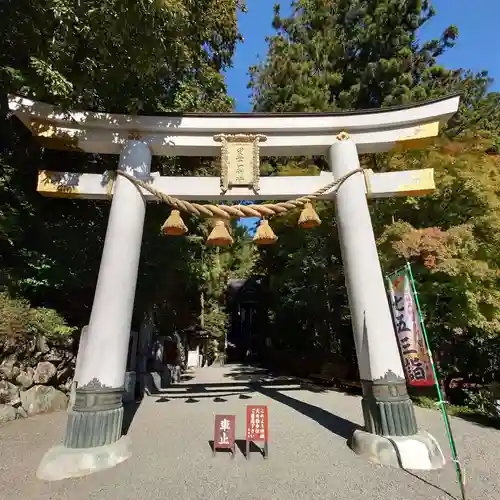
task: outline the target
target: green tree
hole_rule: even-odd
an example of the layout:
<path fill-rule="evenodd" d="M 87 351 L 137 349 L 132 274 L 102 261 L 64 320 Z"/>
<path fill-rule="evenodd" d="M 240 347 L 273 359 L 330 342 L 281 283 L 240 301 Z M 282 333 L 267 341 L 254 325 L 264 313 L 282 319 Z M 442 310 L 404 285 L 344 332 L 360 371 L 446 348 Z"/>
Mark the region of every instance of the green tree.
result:
<path fill-rule="evenodd" d="M 118 158 L 42 149 L 30 136 L 29 132 L 16 120 L 8 117 L 6 93 L 16 93 L 64 107 L 122 113 L 153 113 L 171 111 L 231 110 L 233 104 L 227 94 L 222 72 L 230 63 L 235 46 L 240 39 L 236 22 L 237 6 L 234 0 L 210 1 L 119 1 L 115 0 L 76 2 L 68 0 L 29 1 L 3 2 L 0 6 L 0 75 L 3 93 L 0 97 L 1 124 L 0 179 L 0 276 L 2 285 L 38 304 L 46 304 L 62 312 L 76 324 L 84 324 L 88 319 L 104 239 L 109 203 L 78 200 L 73 201 L 43 198 L 35 192 L 37 169 L 95 172 L 115 169 Z M 196 251 L 187 241 L 172 241 L 158 236 L 159 229 L 168 213 L 164 206 L 150 206 L 148 210 L 139 290 L 145 295 L 137 303 L 139 309 L 152 300 L 162 300 L 158 290 L 168 295 L 169 280 L 175 278 L 189 301 L 197 285 L 181 287 L 196 280 L 194 262 Z M 198 158 L 176 159 L 154 158 L 153 169 L 166 174 L 185 175 L 206 174 L 214 171 L 213 161 Z M 158 270 L 173 268 L 180 272 L 162 275 Z M 190 226 L 195 233 L 200 221 L 191 221 Z"/>
<path fill-rule="evenodd" d="M 269 52 L 262 63 L 250 69 L 254 106 L 257 111 L 330 111 L 373 108 L 413 103 L 459 90 L 463 93 L 459 112 L 449 123 L 445 134 L 455 142 L 444 141 L 427 150 L 398 154 L 373 155 L 361 161 L 379 171 L 435 167 L 438 190 L 430 197 L 381 200 L 370 203 L 384 269 L 387 273 L 408 259 L 414 262 L 430 331 L 438 352 L 443 374 L 462 369 L 465 373 L 498 376 L 498 313 L 497 280 L 499 264 L 495 251 L 500 211 L 497 200 L 498 185 L 498 156 L 486 155 L 485 150 L 498 141 L 499 119 L 498 93 L 487 93 L 491 81 L 486 71 L 475 74 L 467 70 L 444 68 L 438 64 L 438 57 L 452 47 L 458 35 L 457 27 L 449 26 L 439 39 L 419 42 L 418 30 L 436 14 L 428 1 L 370 0 L 296 0 L 290 17 L 282 19 L 278 5 L 273 25 L 277 33 L 268 39 Z M 292 349 L 296 356 L 317 345 L 316 352 L 338 353 L 345 357 L 352 351 L 352 340 L 333 206 L 320 204 L 317 208 L 324 225 L 307 233 L 280 219 L 272 223 L 281 239 L 275 248 L 262 250 L 258 268 L 268 279 L 272 300 L 271 308 L 276 342 Z M 262 168 L 269 175 L 306 175 L 326 166 L 323 159 L 271 159 Z"/>
<path fill-rule="evenodd" d="M 231 108 L 221 71 L 230 64 L 235 45 L 240 39 L 236 22 L 237 7 L 234 0 L 223 0 L 218 2 L 173 0 L 156 1 L 116 0 L 77 2 L 70 0 L 30 1 L 3 1 L 0 10 L 0 30 L 2 34 L 0 64 L 2 78 L 8 82 L 10 91 L 25 94 L 57 104 L 109 112 L 148 112 L 209 109 L 214 110 Z"/>
<path fill-rule="evenodd" d="M 388 271 L 400 266 L 404 261 L 411 262 L 418 282 L 419 294 L 432 344 L 444 376 L 456 372 L 490 381 L 500 376 L 500 357 L 497 352 L 500 341 L 500 295 L 498 291 L 500 268 L 498 251 L 500 228 L 500 205 L 497 194 L 500 188 L 499 158 L 483 153 L 487 142 L 475 139 L 461 142 L 438 141 L 433 147 L 424 150 L 386 157 L 383 168 L 388 171 L 408 168 L 411 164 L 434 168 L 437 188 L 434 194 L 419 198 L 396 199 L 374 203 L 373 218 L 380 233 L 379 248 L 383 266 Z"/>
<path fill-rule="evenodd" d="M 453 45 L 458 33 L 456 26 L 449 26 L 438 39 L 418 44 L 417 30 L 436 14 L 427 0 L 398 1 L 394 0 L 375 1 L 371 0 L 297 0 L 292 3 L 293 13 L 288 19 L 280 17 L 280 6 L 276 5 L 273 26 L 278 33 L 270 38 L 267 58 L 261 65 L 251 68 L 251 85 L 254 95 L 254 102 L 256 110 L 293 111 L 333 111 L 339 109 L 362 109 L 409 103 L 447 93 L 459 80 L 460 72 L 448 70 L 436 64 L 436 58 Z"/>
<path fill-rule="evenodd" d="M 272 221 L 273 228 L 279 239 L 275 245 L 261 250 L 261 257 L 257 268 L 260 273 L 268 277 L 269 297 L 269 307 L 273 313 L 273 323 L 269 332 L 273 345 L 281 349 L 316 360 L 317 363 L 327 360 L 331 354 L 353 359 L 353 335 L 342 335 L 342 331 L 350 331 L 350 318 L 341 263 L 338 239 L 331 236 L 336 230 L 336 223 L 333 212 L 328 203 L 317 203 L 316 209 L 322 220 L 322 226 L 311 230 L 297 228 L 298 213 L 294 213 Z"/>

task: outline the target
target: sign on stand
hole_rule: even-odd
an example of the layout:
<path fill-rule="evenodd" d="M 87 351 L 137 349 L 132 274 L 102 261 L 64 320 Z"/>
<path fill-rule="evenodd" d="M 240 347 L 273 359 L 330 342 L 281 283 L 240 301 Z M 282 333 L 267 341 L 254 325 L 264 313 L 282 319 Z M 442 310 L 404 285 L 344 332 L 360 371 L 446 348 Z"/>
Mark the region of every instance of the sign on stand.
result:
<path fill-rule="evenodd" d="M 235 415 L 215 415 L 214 422 L 213 456 L 215 456 L 217 449 L 229 449 L 233 459 L 235 456 Z"/>
<path fill-rule="evenodd" d="M 264 442 L 264 448 L 263 450 L 264 458 L 268 458 L 268 410 L 267 406 L 262 406 L 248 405 L 246 413 L 246 458 L 250 459 L 250 446 L 252 442 Z"/>

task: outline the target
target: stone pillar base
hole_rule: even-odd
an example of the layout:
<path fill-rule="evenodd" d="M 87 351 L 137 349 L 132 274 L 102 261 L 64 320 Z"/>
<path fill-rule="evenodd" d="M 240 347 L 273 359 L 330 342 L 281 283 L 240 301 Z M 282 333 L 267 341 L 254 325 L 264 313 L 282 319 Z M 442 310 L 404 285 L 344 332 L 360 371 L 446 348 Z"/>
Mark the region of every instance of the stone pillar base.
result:
<path fill-rule="evenodd" d="M 396 467 L 414 470 L 427 470 L 440 469 L 445 465 L 446 461 L 442 451 L 436 439 L 425 431 L 411 436 L 381 436 L 357 429 L 352 436 L 351 447 L 354 452 L 362 456 L 371 462 L 387 466 Z"/>
<path fill-rule="evenodd" d="M 389 370 L 384 377 L 373 381 L 365 380 L 361 380 L 363 392 L 362 405 L 365 424 L 365 430 L 371 433 L 384 436 L 414 436 L 418 431 L 413 404 L 408 394 L 405 379 L 396 375 Z"/>
<path fill-rule="evenodd" d="M 53 481 L 67 478 L 84 476 L 95 472 L 113 467 L 130 457 L 130 438 L 122 436 L 123 409 L 122 400 L 123 388 L 114 388 L 106 387 L 97 380 L 93 380 L 85 386 L 76 388 L 73 407 L 69 411 L 64 444 L 50 449 L 43 458 L 37 471 L 37 478 L 44 480 Z"/>
<path fill-rule="evenodd" d="M 445 460 L 442 450 L 434 437 L 427 433 L 418 431 L 413 403 L 408 394 L 405 379 L 388 370 L 384 377 L 373 381 L 362 380 L 363 395 L 362 404 L 365 423 L 365 430 L 356 430 L 351 441 L 351 446 L 354 451 L 368 460 L 383 465 L 418 470 L 429 470 L 442 468 L 445 464 Z"/>
<path fill-rule="evenodd" d="M 44 456 L 37 470 L 36 475 L 38 479 L 49 481 L 55 481 L 70 478 L 80 477 L 111 468 L 128 459 L 131 455 L 131 441 L 127 436 L 123 436 L 117 442 L 102 446 L 87 448 L 69 448 L 62 445 L 51 448 Z"/>
<path fill-rule="evenodd" d="M 117 441 L 121 437 L 123 416 L 122 396 L 123 388 L 110 388 L 94 383 L 76 389 L 73 408 L 68 411 L 68 418 L 64 443 L 67 448 L 89 448 L 107 445 Z"/>

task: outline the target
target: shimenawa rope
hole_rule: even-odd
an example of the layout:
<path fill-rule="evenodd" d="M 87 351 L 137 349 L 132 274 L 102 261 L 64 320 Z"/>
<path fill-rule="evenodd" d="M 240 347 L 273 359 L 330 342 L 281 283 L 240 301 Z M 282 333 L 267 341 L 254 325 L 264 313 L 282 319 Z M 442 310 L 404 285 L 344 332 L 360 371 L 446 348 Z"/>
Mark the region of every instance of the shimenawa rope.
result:
<path fill-rule="evenodd" d="M 267 218 L 286 213 L 287 211 L 292 210 L 316 199 L 328 191 L 334 188 L 338 189 L 348 178 L 357 173 L 361 172 L 366 173 L 363 168 L 357 168 L 333 181 L 313 193 L 309 195 L 284 202 L 260 204 L 242 205 L 224 205 L 202 204 L 194 203 L 174 197 L 160 191 L 149 184 L 123 171 L 117 170 L 116 174 L 126 178 L 136 186 L 143 189 L 151 194 L 160 201 L 169 205 L 176 209 L 198 216 L 213 217 L 228 219 L 232 217 L 252 217 Z"/>

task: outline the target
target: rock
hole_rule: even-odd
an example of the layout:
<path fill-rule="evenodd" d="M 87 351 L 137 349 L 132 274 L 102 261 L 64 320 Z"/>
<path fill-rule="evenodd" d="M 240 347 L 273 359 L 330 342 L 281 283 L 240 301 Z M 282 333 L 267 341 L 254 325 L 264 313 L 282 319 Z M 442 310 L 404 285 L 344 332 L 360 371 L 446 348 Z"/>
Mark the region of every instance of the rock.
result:
<path fill-rule="evenodd" d="M 14 381 L 20 373 L 20 368 L 17 366 L 13 366 L 9 377 L 8 380 Z"/>
<path fill-rule="evenodd" d="M 31 354 L 33 354 L 35 351 L 37 347 L 37 343 L 36 339 L 33 339 L 29 341 L 28 346 L 28 352 Z"/>
<path fill-rule="evenodd" d="M 33 384 L 33 376 L 34 372 L 32 368 L 28 367 L 25 371 L 21 371 L 19 375 L 18 375 L 16 379 L 16 383 L 24 389 L 29 389 Z"/>
<path fill-rule="evenodd" d="M 64 384 L 71 376 L 73 372 L 73 367 L 69 366 L 66 366 L 66 367 L 62 369 L 57 371 L 57 380 L 58 384 Z"/>
<path fill-rule="evenodd" d="M 25 409 L 21 406 L 20 405 L 17 409 L 16 407 L 17 418 L 24 418 L 28 417 L 28 415 Z"/>
<path fill-rule="evenodd" d="M 2 424 L 16 419 L 16 415 L 17 415 L 16 409 L 9 405 L 1 404 L 0 405 L 0 424 Z"/>
<path fill-rule="evenodd" d="M 38 350 L 42 353 L 46 353 L 50 350 L 48 345 L 46 337 L 42 335 L 40 335 L 39 337 L 38 335 L 36 346 Z"/>
<path fill-rule="evenodd" d="M 61 361 L 57 366 L 57 371 L 61 370 L 67 367 L 71 367 L 73 371 L 75 367 L 75 360 L 76 362 L 75 356 L 71 353 L 65 352 L 64 357 Z"/>
<path fill-rule="evenodd" d="M 45 413 L 67 409 L 68 399 L 66 395 L 53 387 L 41 385 L 36 385 L 27 391 L 22 391 L 20 394 L 23 408 L 24 408 L 29 416 L 41 413 Z"/>
<path fill-rule="evenodd" d="M 18 338 L 14 336 L 4 336 L 0 342 L 0 347 L 4 354 L 11 354 L 17 350 L 18 346 Z"/>
<path fill-rule="evenodd" d="M 33 380 L 35 384 L 48 384 L 55 376 L 57 371 L 55 366 L 51 363 L 47 361 L 43 361 L 38 363 L 35 371 Z"/>
<path fill-rule="evenodd" d="M 20 395 L 18 387 L 11 383 L 7 381 L 3 380 L 4 381 L 0 381 L 0 403 L 8 404 L 12 406 L 19 405 L 21 401 L 19 395 Z"/>
<path fill-rule="evenodd" d="M 1 362 L 0 367 L 0 378 L 6 380 L 13 380 L 20 374 L 20 369 L 16 366 L 17 360 L 15 355 L 10 355 Z"/>
<path fill-rule="evenodd" d="M 65 393 L 71 392 L 70 391 L 73 383 L 73 379 L 72 378 L 68 378 L 66 382 L 63 384 L 59 385 L 58 389 Z"/>
<path fill-rule="evenodd" d="M 43 358 L 45 361 L 49 361 L 55 364 L 55 365 L 60 364 L 64 357 L 64 353 L 54 348 L 52 348 L 45 354 L 44 354 Z"/>

